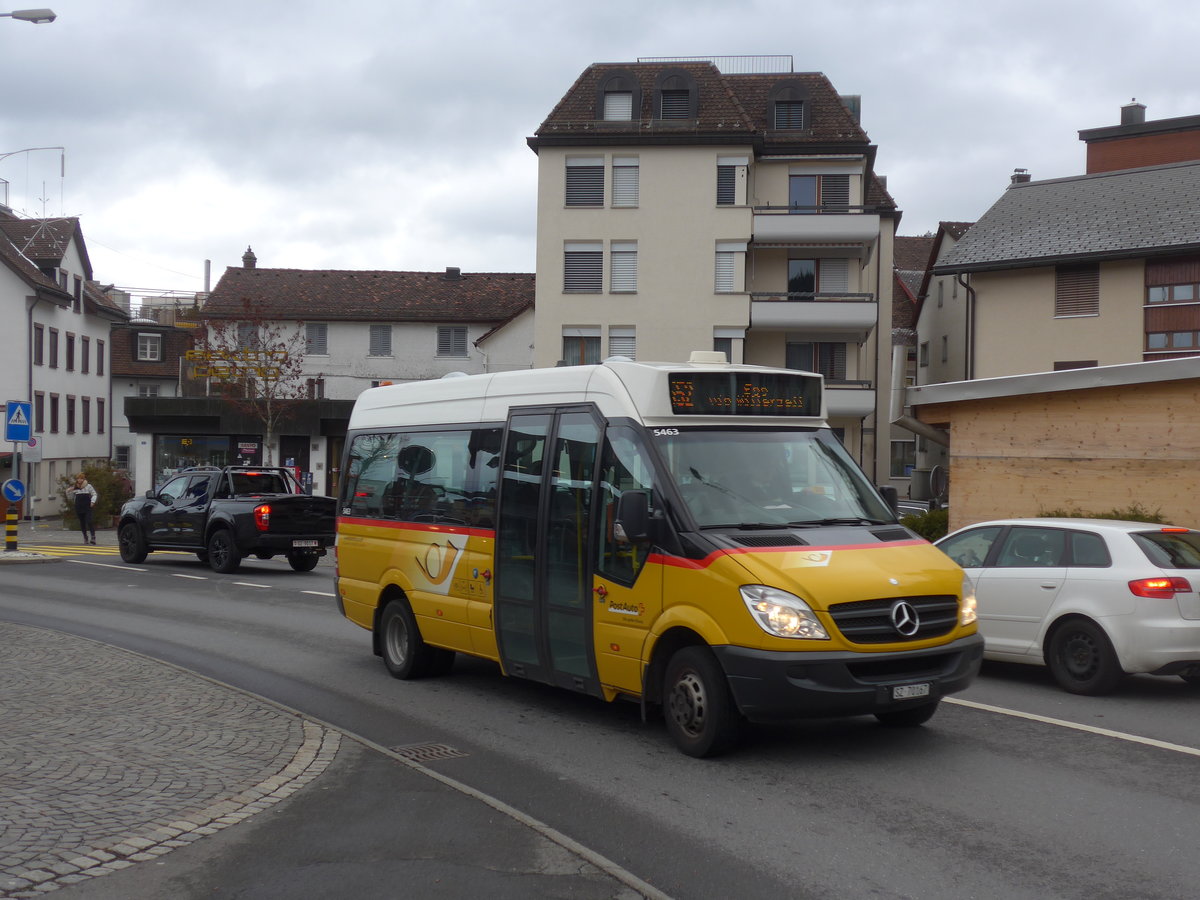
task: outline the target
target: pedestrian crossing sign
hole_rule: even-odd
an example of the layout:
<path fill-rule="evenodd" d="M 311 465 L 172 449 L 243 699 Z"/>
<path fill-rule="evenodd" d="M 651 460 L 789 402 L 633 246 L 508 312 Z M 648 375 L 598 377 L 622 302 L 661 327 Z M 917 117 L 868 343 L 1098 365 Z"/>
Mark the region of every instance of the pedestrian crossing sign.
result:
<path fill-rule="evenodd" d="M 29 441 L 32 435 L 31 421 L 31 404 L 26 401 L 7 401 L 5 416 L 5 441 L 25 443 Z"/>

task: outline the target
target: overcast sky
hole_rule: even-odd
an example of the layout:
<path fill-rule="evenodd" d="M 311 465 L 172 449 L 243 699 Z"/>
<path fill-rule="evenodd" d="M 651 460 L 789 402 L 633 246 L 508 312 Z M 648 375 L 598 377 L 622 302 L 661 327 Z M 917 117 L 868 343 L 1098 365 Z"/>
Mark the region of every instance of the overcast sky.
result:
<path fill-rule="evenodd" d="M 143 293 L 203 290 L 204 260 L 212 260 L 212 283 L 252 245 L 261 267 L 530 272 L 534 266 L 536 157 L 524 143 L 587 65 L 657 56 L 792 55 L 796 71 L 824 71 L 840 93 L 862 95 L 862 123 L 878 150 L 876 167 L 903 212 L 901 234 L 924 234 L 941 220 L 974 221 L 995 201 L 1018 166 L 1040 179 L 1082 174 L 1085 156 L 1078 130 L 1118 124 L 1120 107 L 1136 96 L 1151 119 L 1200 114 L 1200 8 L 1193 0 L 989 2 L 929 0 L 842 0 L 838 4 L 783 0 L 615 0 L 587 6 L 567 0 L 514 0 L 506 3 L 463 0 L 47 0 L 59 19 L 43 26 L 0 18 L 0 70 L 6 90 L 0 111 L 1 176 L 9 183 L 9 205 L 26 216 L 80 216 L 96 279 Z M 65 178 L 58 150 L 15 151 L 64 146 Z"/>

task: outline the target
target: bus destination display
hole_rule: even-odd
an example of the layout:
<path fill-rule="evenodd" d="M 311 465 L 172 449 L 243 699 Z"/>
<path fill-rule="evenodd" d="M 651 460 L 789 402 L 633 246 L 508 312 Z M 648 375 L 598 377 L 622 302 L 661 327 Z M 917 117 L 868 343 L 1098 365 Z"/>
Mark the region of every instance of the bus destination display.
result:
<path fill-rule="evenodd" d="M 668 376 L 672 413 L 679 415 L 816 416 L 821 415 L 821 379 L 801 374 L 739 372 L 676 372 Z"/>

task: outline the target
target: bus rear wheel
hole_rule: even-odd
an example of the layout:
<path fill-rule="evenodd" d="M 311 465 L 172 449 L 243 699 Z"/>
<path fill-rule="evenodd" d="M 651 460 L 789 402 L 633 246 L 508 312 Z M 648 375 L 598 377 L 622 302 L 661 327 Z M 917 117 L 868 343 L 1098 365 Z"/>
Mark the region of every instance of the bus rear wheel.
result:
<path fill-rule="evenodd" d="M 429 672 L 431 661 L 431 649 L 425 643 L 421 636 L 413 614 L 406 601 L 402 599 L 396 599 L 386 605 L 380 619 L 380 646 L 385 666 L 393 677 L 404 680 L 420 678 Z"/>
<path fill-rule="evenodd" d="M 664 711 L 668 733 L 679 750 L 687 755 L 699 758 L 715 756 L 725 752 L 735 746 L 740 733 L 740 719 L 723 670 L 712 652 L 707 647 L 689 646 L 679 650 L 670 659 L 666 667 L 663 687 Z"/>

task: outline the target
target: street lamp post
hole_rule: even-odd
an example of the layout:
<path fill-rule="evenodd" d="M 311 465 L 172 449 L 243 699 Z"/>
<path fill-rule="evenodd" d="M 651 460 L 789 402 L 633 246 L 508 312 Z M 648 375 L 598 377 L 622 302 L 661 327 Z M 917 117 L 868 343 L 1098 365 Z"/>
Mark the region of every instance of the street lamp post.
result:
<path fill-rule="evenodd" d="M 17 10 L 12 12 L 0 13 L 0 17 L 8 17 L 37 24 L 50 23 L 56 20 L 56 15 L 52 10 L 44 8 L 34 9 Z"/>

